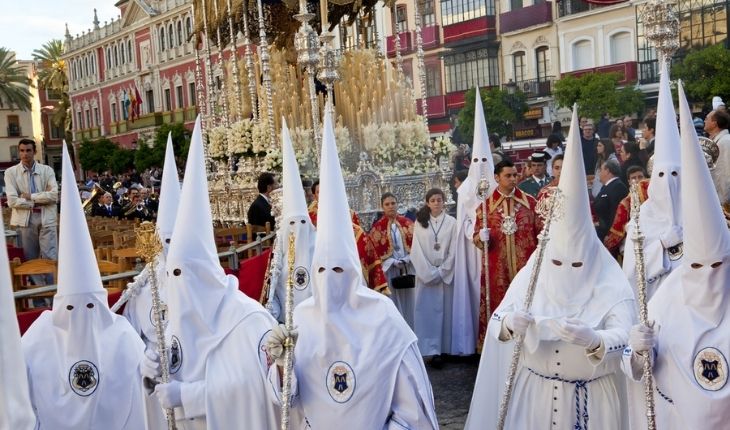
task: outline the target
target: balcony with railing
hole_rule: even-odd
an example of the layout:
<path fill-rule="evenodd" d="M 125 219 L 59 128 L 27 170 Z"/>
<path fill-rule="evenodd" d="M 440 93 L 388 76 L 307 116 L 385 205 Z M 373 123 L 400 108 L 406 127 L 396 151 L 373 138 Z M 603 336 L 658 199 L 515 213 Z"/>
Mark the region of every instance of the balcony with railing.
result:
<path fill-rule="evenodd" d="M 447 116 L 446 100 L 446 96 L 442 95 L 426 97 L 427 111 L 427 118 L 439 118 Z M 422 114 L 422 99 L 418 99 L 416 102 L 417 113 L 420 115 Z"/>
<path fill-rule="evenodd" d="M 548 76 L 537 79 L 531 79 L 514 82 L 509 82 L 502 85 L 502 89 L 508 91 L 518 89 L 524 93 L 528 99 L 551 96 L 556 78 L 553 76 Z"/>
<path fill-rule="evenodd" d="M 562 0 L 558 2 L 558 17 L 563 17 L 576 14 L 590 11 L 612 5 L 626 2 L 628 0 L 594 0 L 590 1 L 580 0 Z"/>
<path fill-rule="evenodd" d="M 563 73 L 562 77 L 570 75 L 577 77 L 591 73 L 618 73 L 620 77 L 618 84 L 621 85 L 626 85 L 635 83 L 638 77 L 637 68 L 637 61 L 629 61 L 631 62 L 618 63 L 599 67 L 584 69 Z"/>
<path fill-rule="evenodd" d="M 432 49 L 438 47 L 440 44 L 440 34 L 439 36 L 440 28 L 439 24 L 422 28 L 422 33 L 423 49 Z"/>
<path fill-rule="evenodd" d="M 538 25 L 552 22 L 552 2 L 547 1 L 500 14 L 499 18 L 500 22 L 500 31 L 502 34 L 511 32 Z"/>
<path fill-rule="evenodd" d="M 111 135 L 116 135 L 146 128 L 155 127 L 165 124 L 181 123 L 186 123 L 194 121 L 196 116 L 196 106 L 190 106 L 185 108 L 171 111 L 161 112 L 155 112 L 143 115 L 133 120 L 128 120 L 111 123 L 109 129 Z"/>
<path fill-rule="evenodd" d="M 101 137 L 100 128 L 96 127 L 80 130 L 76 132 L 76 138 L 79 140 L 89 140 Z"/>
<path fill-rule="evenodd" d="M 412 33 L 410 31 L 406 31 L 398 34 L 400 38 L 400 49 L 401 55 L 406 54 L 412 52 L 414 48 L 413 37 Z M 387 51 L 387 55 L 390 57 L 394 57 L 396 54 L 396 48 L 395 39 L 396 35 L 392 35 L 387 37 L 386 41 Z"/>

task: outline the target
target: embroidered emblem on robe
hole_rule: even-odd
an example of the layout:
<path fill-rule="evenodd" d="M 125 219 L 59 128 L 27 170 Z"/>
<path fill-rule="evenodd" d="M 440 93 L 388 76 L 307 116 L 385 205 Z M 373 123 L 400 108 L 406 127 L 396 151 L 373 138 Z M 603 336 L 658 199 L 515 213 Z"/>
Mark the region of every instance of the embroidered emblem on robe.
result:
<path fill-rule="evenodd" d="M 173 335 L 171 339 L 170 346 L 170 357 L 169 361 L 170 369 L 170 373 L 173 374 L 177 373 L 181 367 L 183 358 L 183 354 L 181 345 L 178 338 Z"/>
<path fill-rule="evenodd" d="M 341 361 L 339 361 L 332 364 L 328 370 L 327 381 L 327 388 L 330 395 L 335 402 L 340 403 L 344 403 L 350 400 L 356 387 L 356 381 L 354 372 L 350 365 Z"/>
<path fill-rule="evenodd" d="M 69 381 L 72 391 L 78 395 L 84 397 L 91 396 L 98 386 L 99 378 L 99 374 L 96 365 L 89 361 L 81 360 L 72 366 L 69 372 Z"/>
<path fill-rule="evenodd" d="M 693 363 L 694 375 L 697 382 L 703 389 L 710 391 L 717 391 L 724 387 L 727 381 L 728 367 L 727 361 L 723 354 L 717 349 L 712 347 L 708 347 L 701 350 L 696 355 Z"/>

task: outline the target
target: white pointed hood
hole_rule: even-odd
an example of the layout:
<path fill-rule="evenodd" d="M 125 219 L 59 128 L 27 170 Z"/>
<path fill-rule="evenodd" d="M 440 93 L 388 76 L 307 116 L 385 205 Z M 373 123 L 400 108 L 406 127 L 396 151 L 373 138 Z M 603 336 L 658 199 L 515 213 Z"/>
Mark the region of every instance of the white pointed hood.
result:
<path fill-rule="evenodd" d="M 331 112 L 327 109 L 325 114 L 320 167 L 320 184 L 317 235 L 312 267 L 313 296 L 303 302 L 295 309 L 294 320 L 301 330 L 295 353 L 295 368 L 299 384 L 299 399 L 311 422 L 316 422 L 319 428 L 339 428 L 347 420 L 358 423 L 359 428 L 381 428 L 390 413 L 390 404 L 374 393 L 392 393 L 401 360 L 407 349 L 416 342 L 416 338 L 400 315 L 390 299 L 369 289 L 365 285 L 357 252 L 342 174 L 333 131 Z M 335 389 L 334 374 L 345 375 L 347 387 L 344 391 Z"/>
<path fill-rule="evenodd" d="M 685 304 L 703 319 L 716 323 L 723 318 L 727 310 L 728 287 L 730 286 L 730 235 L 713 183 L 692 122 L 692 116 L 684 93 L 683 84 L 679 83 L 680 116 L 682 143 L 681 148 L 683 180 L 682 195 L 682 209 L 684 222 L 684 262 L 682 266 L 682 286 Z M 722 263 L 717 267 L 713 268 L 717 263 Z"/>
<path fill-rule="evenodd" d="M 253 311 L 255 306 L 243 310 L 240 306 L 249 306 L 249 300 L 238 289 L 238 282 L 235 277 L 226 275 L 220 264 L 215 244 L 204 157 L 200 119 L 198 115 L 193 131 L 176 221 L 166 261 L 167 274 L 165 290 L 169 318 L 167 327 L 168 345 L 180 353 L 171 360 L 171 372 L 176 380 L 187 381 L 202 380 L 205 376 L 205 368 L 208 355 L 240 321 Z"/>
<path fill-rule="evenodd" d="M 473 217 L 477 207 L 480 203 L 477 194 L 477 188 L 482 177 L 486 177 L 490 185 L 489 193 L 491 194 L 497 187 L 496 181 L 494 177 L 494 164 L 492 155 L 489 144 L 489 136 L 485 118 L 483 106 L 478 86 L 475 90 L 475 109 L 474 128 L 471 161 L 467 177 L 458 190 L 459 198 L 459 204 L 465 206 L 465 210 Z M 457 214 L 458 219 L 463 217 Z"/>
<path fill-rule="evenodd" d="M 682 225 L 680 198 L 681 176 L 680 139 L 669 81 L 669 74 L 666 62 L 662 62 L 658 106 L 657 110 L 655 148 L 652 173 L 648 193 L 648 199 L 642 207 L 642 227 L 644 227 L 643 217 L 663 230 Z"/>
<path fill-rule="evenodd" d="M 174 152 L 171 132 L 168 136 L 161 184 L 159 205 L 157 219 L 157 226 L 161 241 L 166 252 L 169 250 L 169 244 L 174 228 L 181 192 Z"/>
<path fill-rule="evenodd" d="M 570 131 L 566 141 L 566 149 L 559 188 L 562 196 L 562 216 L 552 223 L 541 269 L 539 274 L 531 312 L 537 316 L 556 317 L 576 317 L 596 328 L 608 311 L 619 302 L 633 299 L 633 294 L 619 266 L 597 237 L 591 218 L 577 112 L 577 106 L 574 106 Z M 511 301 L 518 300 L 520 308 L 536 256 L 536 251 L 513 281 L 508 292 Z M 549 329 L 538 337 L 551 339 L 552 334 Z M 515 290 L 523 293 L 509 294 L 515 285 L 519 286 Z"/>
<path fill-rule="evenodd" d="M 124 425 L 142 426 L 142 388 L 128 382 L 138 378 L 137 367 L 142 357 L 144 344 L 125 318 L 111 313 L 107 301 L 107 293 L 103 288 L 75 181 L 72 165 L 65 145 L 62 146 L 61 210 L 58 261 L 58 291 L 54 298 L 52 311 L 41 314 L 24 335 L 22 343 L 31 380 L 33 403 L 42 428 L 128 428 Z M 83 373 L 87 378 L 80 379 Z"/>
<path fill-rule="evenodd" d="M 34 427 L 36 420 L 30 401 L 25 360 L 20 345 L 20 334 L 15 309 L 10 271 L 10 264 L 7 252 L 4 227 L 0 221 L 0 346 L 0 383 L 4 388 L 0 394 L 0 429 L 30 429 Z"/>
<path fill-rule="evenodd" d="M 295 252 L 294 303 L 295 307 L 305 299 L 312 295 L 311 280 L 311 265 L 315 242 L 316 232 L 309 216 L 296 158 L 286 121 L 282 117 L 282 131 L 281 135 L 282 145 L 283 177 L 282 181 L 283 193 L 283 212 L 282 221 L 279 225 L 278 236 L 279 245 L 276 251 L 282 254 L 278 261 L 281 266 L 276 284 L 272 307 L 272 312 L 279 320 L 284 321 L 285 311 L 286 284 L 289 276 L 289 267 L 288 262 L 289 248 L 288 244 L 290 233 L 294 233 L 295 241 Z"/>

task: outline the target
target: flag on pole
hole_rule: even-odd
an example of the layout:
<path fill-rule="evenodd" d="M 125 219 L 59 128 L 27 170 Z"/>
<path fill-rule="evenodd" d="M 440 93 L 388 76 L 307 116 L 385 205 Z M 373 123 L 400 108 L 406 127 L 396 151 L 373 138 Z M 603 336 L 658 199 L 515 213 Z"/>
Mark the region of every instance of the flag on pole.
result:
<path fill-rule="evenodd" d="M 130 87 L 129 94 L 130 102 L 128 105 L 128 114 L 131 121 L 134 121 L 135 117 L 135 109 L 134 109 L 136 102 L 135 96 Z"/>
<path fill-rule="evenodd" d="M 136 101 L 134 106 L 135 114 L 138 118 L 139 117 L 141 112 L 142 98 L 139 92 L 137 87 L 135 85 L 135 97 Z"/>
<path fill-rule="evenodd" d="M 128 111 L 130 102 L 127 91 L 123 89 L 123 95 L 121 105 L 122 114 L 124 121 L 128 120 Z"/>

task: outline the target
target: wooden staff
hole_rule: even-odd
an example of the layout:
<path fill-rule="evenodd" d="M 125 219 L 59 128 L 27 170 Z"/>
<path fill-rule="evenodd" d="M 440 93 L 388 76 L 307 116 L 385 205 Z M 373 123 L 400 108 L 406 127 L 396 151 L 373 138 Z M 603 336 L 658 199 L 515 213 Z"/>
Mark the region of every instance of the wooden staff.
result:
<path fill-rule="evenodd" d="M 552 221 L 559 219 L 562 215 L 562 195 L 559 188 L 554 188 L 549 196 L 542 200 L 538 205 L 537 210 L 538 214 L 544 218 L 545 222 L 542 230 L 538 236 L 537 257 L 532 267 L 527 292 L 524 303 L 524 311 L 528 313 L 531 306 L 538 277 L 544 256 L 547 243 L 549 240 L 549 230 Z M 516 337 L 504 394 L 500 403 L 498 415 L 497 430 L 503 430 L 505 425 L 506 416 L 513 391 L 515 378 L 524 340 L 523 336 L 518 334 Z"/>
<path fill-rule="evenodd" d="M 644 236 L 641 230 L 639 221 L 640 217 L 640 210 L 639 185 L 637 181 L 632 181 L 630 189 L 631 211 L 631 217 L 633 224 L 633 233 L 631 238 L 634 243 L 636 282 L 638 291 L 639 311 L 639 315 L 641 324 L 648 327 L 649 325 L 647 305 L 646 282 L 644 250 Z M 641 353 L 643 360 L 643 376 L 647 423 L 648 430 L 656 430 L 655 415 L 654 392 L 654 383 L 651 366 L 650 351 L 645 351 Z"/>

